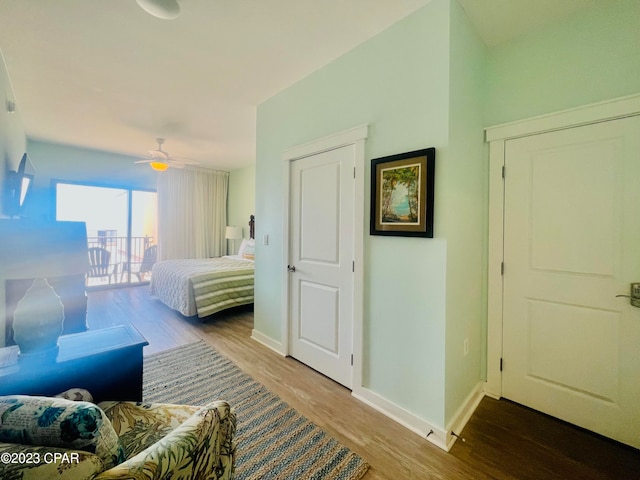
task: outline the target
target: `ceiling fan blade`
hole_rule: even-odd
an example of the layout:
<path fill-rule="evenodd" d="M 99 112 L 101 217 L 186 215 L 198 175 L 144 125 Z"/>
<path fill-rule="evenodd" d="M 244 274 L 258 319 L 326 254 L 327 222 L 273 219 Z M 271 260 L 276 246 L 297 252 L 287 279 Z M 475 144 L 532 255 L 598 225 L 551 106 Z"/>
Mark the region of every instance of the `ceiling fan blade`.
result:
<path fill-rule="evenodd" d="M 168 154 L 165 151 L 161 150 L 149 150 L 148 152 L 150 157 L 153 159 L 167 160 L 170 158 Z"/>
<path fill-rule="evenodd" d="M 169 157 L 169 162 L 178 164 L 187 165 L 198 165 L 199 163 L 198 161 L 181 157 Z"/>

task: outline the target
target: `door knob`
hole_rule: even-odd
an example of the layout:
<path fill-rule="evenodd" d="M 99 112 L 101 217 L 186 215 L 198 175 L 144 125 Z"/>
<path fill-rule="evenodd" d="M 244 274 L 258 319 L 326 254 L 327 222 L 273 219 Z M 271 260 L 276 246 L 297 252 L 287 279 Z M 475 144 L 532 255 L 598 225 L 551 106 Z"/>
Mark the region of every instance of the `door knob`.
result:
<path fill-rule="evenodd" d="M 288 272 L 292 273 L 296 271 L 296 270 L 295 266 L 291 265 L 288 265 L 287 268 Z"/>
<path fill-rule="evenodd" d="M 622 297 L 629 298 L 632 306 L 640 308 L 640 282 L 636 283 L 630 283 L 630 295 L 620 294 L 615 297 Z"/>

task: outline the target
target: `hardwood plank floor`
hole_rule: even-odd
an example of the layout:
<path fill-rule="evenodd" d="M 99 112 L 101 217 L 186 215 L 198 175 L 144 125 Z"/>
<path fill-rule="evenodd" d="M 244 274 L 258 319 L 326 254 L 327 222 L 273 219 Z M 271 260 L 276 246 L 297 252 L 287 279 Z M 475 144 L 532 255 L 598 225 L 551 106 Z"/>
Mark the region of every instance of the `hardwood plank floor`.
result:
<path fill-rule="evenodd" d="M 347 389 L 291 358 L 284 358 L 250 338 L 253 322 L 253 313 L 247 309 L 221 313 L 204 323 L 196 318 L 187 318 L 173 311 L 148 295 L 146 286 L 93 292 L 89 294 L 88 321 L 90 328 L 101 328 L 130 321 L 151 343 L 145 350 L 146 355 L 203 339 L 328 433 L 363 457 L 372 466 L 363 480 L 394 479 L 594 479 L 640 479 L 640 451 L 618 444 L 508 401 L 484 398 L 460 436 L 466 441 L 457 441 L 449 454 L 354 398 Z"/>

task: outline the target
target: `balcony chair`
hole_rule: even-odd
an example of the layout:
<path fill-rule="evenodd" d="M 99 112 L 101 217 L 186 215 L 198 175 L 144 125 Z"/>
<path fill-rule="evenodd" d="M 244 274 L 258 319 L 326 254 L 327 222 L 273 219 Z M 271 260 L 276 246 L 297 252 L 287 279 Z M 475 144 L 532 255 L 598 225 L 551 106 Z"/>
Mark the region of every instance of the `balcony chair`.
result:
<path fill-rule="evenodd" d="M 107 249 L 100 247 L 90 247 L 88 250 L 90 266 L 90 271 L 86 274 L 90 278 L 100 278 L 107 277 L 111 284 L 110 261 L 111 254 Z"/>
<path fill-rule="evenodd" d="M 137 276 L 139 283 L 145 280 L 148 274 L 150 274 L 153 266 L 157 260 L 157 245 L 153 245 L 145 249 L 142 260 L 137 271 L 133 271 L 131 272 Z M 125 262 L 123 262 L 121 268 L 121 277 L 120 282 L 122 283 L 129 269 L 129 265 Z M 135 265 L 132 261 L 131 266 Z"/>
<path fill-rule="evenodd" d="M 15 458 L 16 462 L 0 462 L 0 478 L 28 480 L 67 479 L 79 480 L 154 479 L 174 479 L 231 480 L 235 466 L 236 446 L 233 438 L 236 430 L 236 415 L 225 401 L 214 401 L 202 407 L 181 405 L 126 402 L 102 402 L 97 405 L 87 401 L 74 401 L 64 398 L 16 395 L 0 398 L 0 453 L 3 459 Z"/>
<path fill-rule="evenodd" d="M 157 245 L 153 245 L 144 250 L 143 258 L 138 271 L 136 275 L 141 283 L 144 277 L 151 272 L 153 266 L 157 260 Z"/>

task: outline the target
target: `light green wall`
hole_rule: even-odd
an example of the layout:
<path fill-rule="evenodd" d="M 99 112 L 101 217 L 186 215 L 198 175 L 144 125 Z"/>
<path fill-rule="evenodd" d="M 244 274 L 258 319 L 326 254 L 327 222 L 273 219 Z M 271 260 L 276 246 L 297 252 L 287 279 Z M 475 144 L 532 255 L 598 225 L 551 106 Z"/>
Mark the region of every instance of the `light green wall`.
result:
<path fill-rule="evenodd" d="M 235 170 L 230 172 L 229 181 L 227 217 L 227 221 L 228 225 L 243 227 L 243 238 L 249 238 L 249 228 L 248 224 L 250 215 L 255 214 L 255 165 Z M 240 243 L 236 241 L 236 248 L 239 248 Z"/>
<path fill-rule="evenodd" d="M 156 189 L 156 172 L 146 165 L 132 163 L 138 158 L 76 147 L 33 140 L 29 140 L 27 148 L 36 172 L 34 179 L 34 196 L 28 207 L 27 214 L 34 218 L 54 218 L 55 210 L 51 187 L 51 179 L 75 182 L 86 182 L 119 187 L 123 186 L 146 189 Z"/>
<path fill-rule="evenodd" d="M 283 153 L 287 148 L 362 124 L 370 124 L 366 150 L 365 194 L 367 209 L 365 213 L 364 386 L 399 406 L 435 425 L 445 426 L 445 360 L 448 334 L 456 344 L 461 334 L 473 336 L 474 349 L 469 374 L 450 380 L 461 385 L 450 390 L 453 399 L 469 393 L 468 384 L 479 381 L 480 359 L 480 337 L 482 258 L 482 224 L 483 180 L 481 121 L 473 111 L 471 120 L 451 120 L 450 113 L 479 108 L 477 100 L 461 101 L 451 110 L 452 85 L 460 95 L 479 89 L 476 82 L 459 81 L 450 85 L 450 72 L 476 73 L 482 49 L 468 33 L 459 49 L 472 48 L 465 56 L 472 65 L 450 64 L 450 18 L 452 6 L 448 0 L 436 0 L 258 107 L 256 207 L 258 218 L 258 236 L 269 233 L 272 243 L 267 247 L 257 245 L 255 329 L 279 342 L 284 342 L 281 330 L 281 271 L 286 262 L 283 256 Z M 368 236 L 370 159 L 431 146 L 436 146 L 435 239 Z M 448 284 L 455 293 L 463 291 L 469 305 L 457 309 L 446 293 Z M 450 144 L 450 129 L 461 142 L 470 142 L 470 147 L 455 147 Z M 451 321 L 457 326 L 448 332 L 449 315 L 447 308 L 464 317 Z M 480 244 L 469 253 L 462 253 L 465 240 Z M 477 211 L 479 219 L 466 223 L 460 212 L 473 215 Z M 467 23 L 456 19 L 456 30 L 467 29 Z M 481 149 L 470 157 L 465 156 L 472 145 Z M 463 13 L 455 8 L 452 13 L 457 17 Z"/>
<path fill-rule="evenodd" d="M 457 1 L 451 1 L 450 39 L 449 147 L 447 164 L 439 164 L 446 197 L 437 210 L 443 218 L 442 233 L 447 239 L 446 328 L 445 383 L 445 425 L 449 424 L 458 409 L 482 377 L 486 355 L 486 336 L 483 332 L 486 321 L 486 227 L 488 220 L 488 163 L 483 156 L 484 143 L 483 126 L 484 69 L 486 58 L 486 48 Z M 463 354 L 465 338 L 469 345 L 468 355 Z"/>
<path fill-rule="evenodd" d="M 5 66 L 4 59 L 0 50 L 0 218 L 4 217 L 2 205 L 5 194 L 7 172 L 16 170 L 23 155 L 26 150 L 26 136 L 23 125 L 19 106 L 16 104 L 16 112 L 10 114 L 5 107 L 7 100 L 15 101 L 14 93 L 11 86 L 10 78 Z M 5 289 L 4 280 L 0 276 L 0 347 L 4 346 L 5 332 Z"/>
<path fill-rule="evenodd" d="M 494 125 L 640 92 L 640 0 L 617 0 L 598 3 L 595 8 L 583 10 L 571 17 L 489 51 L 487 69 L 486 126 Z"/>
<path fill-rule="evenodd" d="M 458 170 L 450 173 L 459 178 L 460 196 L 454 195 L 442 208 L 452 208 L 445 215 L 454 223 L 460 221 L 472 223 L 467 230 L 468 239 L 456 233 L 454 224 L 448 237 L 446 365 L 446 422 L 450 421 L 474 382 L 486 378 L 486 322 L 487 184 L 488 149 L 474 133 L 479 125 L 488 126 L 521 119 L 640 92 L 640 3 L 636 0 L 620 0 L 615 2 L 605 2 L 507 43 L 482 52 L 457 4 L 453 4 L 451 20 L 451 67 L 450 154 L 458 159 Z M 483 198 L 482 202 L 470 209 L 456 203 L 468 194 L 472 198 Z M 464 338 L 470 338 L 470 352 L 467 358 L 461 356 Z M 481 322 L 477 324 L 478 295 L 481 302 Z M 471 278 L 460 284 L 468 265 Z M 480 279 L 476 275 L 479 260 L 482 266 Z"/>
<path fill-rule="evenodd" d="M 17 170 L 20 161 L 26 150 L 26 136 L 22 121 L 20 107 L 16 104 L 16 111 L 12 113 L 7 112 L 6 103 L 8 100 L 16 102 L 9 75 L 6 68 L 2 53 L 0 50 L 0 218 L 4 217 L 3 213 L 2 203 L 4 199 L 5 189 L 5 181 L 8 172 Z"/>
<path fill-rule="evenodd" d="M 282 256 L 283 150 L 366 122 L 371 126 L 366 153 L 367 159 L 429 146 L 437 147 L 435 233 L 433 240 L 365 236 L 365 333 L 364 386 L 433 424 L 445 427 L 477 383 L 486 377 L 486 289 L 488 150 L 483 141 L 483 127 L 640 92 L 640 2 L 633 0 L 605 2 L 518 39 L 491 49 L 484 47 L 456 1 L 435 0 L 427 6 L 261 105 L 258 109 L 257 206 L 258 234 L 270 234 L 271 246 L 258 246 L 255 329 L 281 343 L 281 269 L 286 263 Z M 365 189 L 368 200 L 370 168 L 367 164 Z M 463 344 L 469 338 L 469 354 L 464 357 Z"/>

